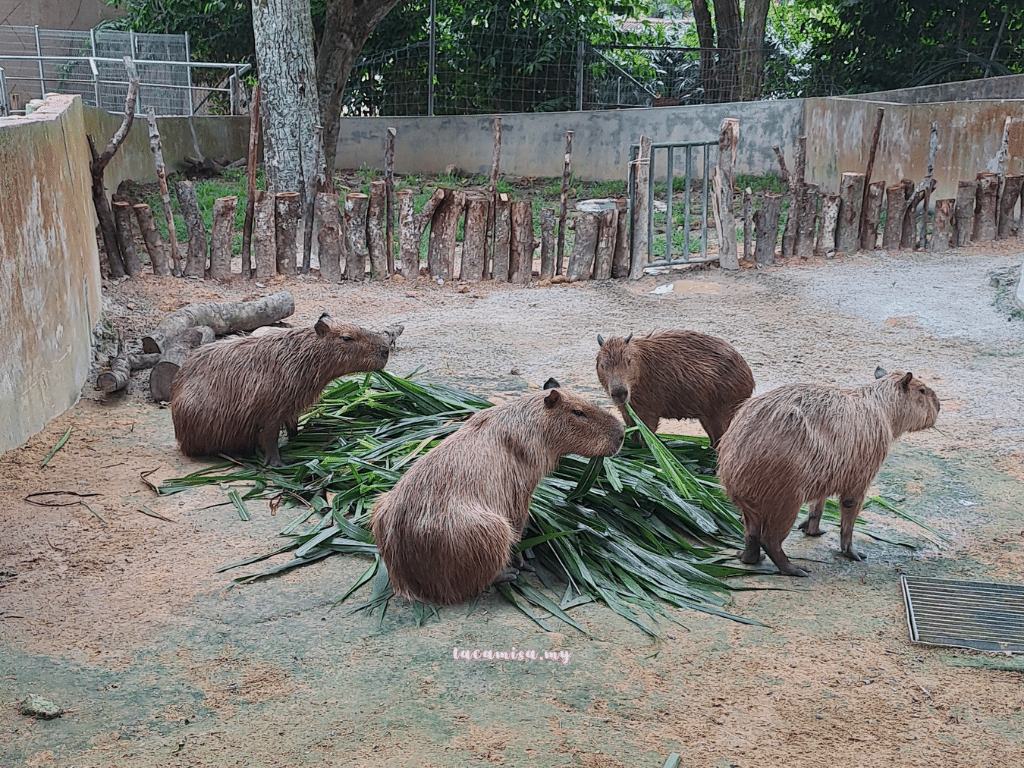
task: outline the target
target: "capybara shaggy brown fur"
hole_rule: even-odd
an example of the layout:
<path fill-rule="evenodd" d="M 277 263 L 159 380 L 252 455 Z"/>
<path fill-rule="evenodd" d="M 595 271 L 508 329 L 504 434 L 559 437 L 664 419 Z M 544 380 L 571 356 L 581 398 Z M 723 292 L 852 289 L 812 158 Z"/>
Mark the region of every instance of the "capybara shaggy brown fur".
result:
<path fill-rule="evenodd" d="M 935 393 L 911 373 L 885 373 L 872 384 L 854 389 L 808 384 L 791 384 L 750 399 L 740 408 L 719 446 L 718 476 L 731 499 L 741 511 L 745 533 L 745 547 L 740 556 L 743 563 L 761 562 L 761 547 L 784 575 L 807 576 L 807 569 L 792 565 L 781 546 L 796 520 L 803 502 L 810 502 L 808 518 L 800 526 L 809 535 L 820 535 L 819 520 L 827 497 L 837 495 L 841 504 L 840 552 L 855 561 L 864 559 L 852 547 L 852 531 L 869 487 L 885 459 L 892 442 L 903 433 L 931 428 L 938 416 L 939 402 Z"/>
<path fill-rule="evenodd" d="M 668 330 L 649 334 L 646 338 L 633 339 L 633 335 L 604 339 L 598 334 L 599 351 L 596 360 L 598 378 L 628 424 L 633 423 L 625 407 L 628 402 L 641 421 L 653 432 L 657 431 L 661 418 L 681 419 L 697 418 L 707 433 L 712 447 L 716 448 L 740 404 L 750 397 L 754 388 L 754 379 L 750 368 L 738 351 L 724 340 L 702 333 L 685 330 Z"/>
<path fill-rule="evenodd" d="M 328 383 L 339 376 L 351 373 L 383 369 L 388 360 L 392 337 L 349 324 L 333 322 L 325 313 L 312 328 L 286 330 L 261 336 L 225 340 L 201 346 L 187 357 L 172 381 L 170 405 L 175 432 L 181 451 L 191 457 L 217 454 L 250 455 L 259 447 L 269 465 L 281 466 L 278 442 L 282 425 L 293 438 L 297 433 L 297 419 L 319 396 Z"/>
<path fill-rule="evenodd" d="M 530 501 L 537 484 L 569 452 L 587 457 L 615 455 L 621 446 L 625 429 L 616 417 L 586 399 L 567 390 L 555 388 L 525 396 L 520 400 L 480 411 L 407 470 L 394 488 L 377 499 L 372 516 L 372 529 L 396 595 L 436 605 L 452 605 L 474 598 L 494 583 L 515 580 L 523 558 L 510 552 L 519 541 L 528 518 Z"/>

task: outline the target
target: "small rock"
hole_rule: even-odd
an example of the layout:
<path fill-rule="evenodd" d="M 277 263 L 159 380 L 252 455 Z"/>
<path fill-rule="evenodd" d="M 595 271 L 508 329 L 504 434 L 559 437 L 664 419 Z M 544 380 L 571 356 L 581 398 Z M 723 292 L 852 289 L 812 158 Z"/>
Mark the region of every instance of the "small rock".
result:
<path fill-rule="evenodd" d="M 520 375 L 520 372 L 518 368 L 513 367 L 510 371 L 510 375 L 514 375 L 516 376 Z"/>
<path fill-rule="evenodd" d="M 64 710 L 52 702 L 36 695 L 31 694 L 19 703 L 19 710 L 20 714 L 46 720 L 53 719 L 61 716 L 64 712 Z"/>
<path fill-rule="evenodd" d="M 564 275 L 556 275 L 551 279 L 552 284 L 560 284 L 568 282 L 568 278 Z"/>

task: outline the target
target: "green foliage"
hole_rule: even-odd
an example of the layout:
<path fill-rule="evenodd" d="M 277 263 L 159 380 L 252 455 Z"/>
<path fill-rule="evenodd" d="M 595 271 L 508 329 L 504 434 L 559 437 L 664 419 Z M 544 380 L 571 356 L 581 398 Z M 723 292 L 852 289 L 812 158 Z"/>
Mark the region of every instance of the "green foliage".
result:
<path fill-rule="evenodd" d="M 746 174 L 737 174 L 734 181 L 735 189 L 740 192 L 749 187 L 754 194 L 762 193 L 784 194 L 789 190 L 778 174 L 771 173 L 762 176 L 758 176 Z"/>

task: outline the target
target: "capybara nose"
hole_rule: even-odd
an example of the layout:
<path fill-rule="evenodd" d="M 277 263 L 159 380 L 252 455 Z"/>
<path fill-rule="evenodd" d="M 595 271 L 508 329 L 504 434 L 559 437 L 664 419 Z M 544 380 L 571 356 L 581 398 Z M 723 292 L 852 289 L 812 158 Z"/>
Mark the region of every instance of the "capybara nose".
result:
<path fill-rule="evenodd" d="M 627 388 L 619 386 L 611 388 L 610 395 L 613 401 L 617 404 L 621 404 L 625 403 L 628 397 L 628 392 Z"/>

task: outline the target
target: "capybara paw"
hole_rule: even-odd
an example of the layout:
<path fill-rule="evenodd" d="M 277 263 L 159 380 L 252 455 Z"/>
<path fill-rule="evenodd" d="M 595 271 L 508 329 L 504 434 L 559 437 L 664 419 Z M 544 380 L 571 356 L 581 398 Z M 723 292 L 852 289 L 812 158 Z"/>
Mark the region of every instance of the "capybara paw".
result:
<path fill-rule="evenodd" d="M 762 563 L 764 559 L 764 555 L 760 553 L 756 555 L 748 555 L 745 549 L 736 553 L 739 560 L 746 564 L 756 565 Z"/>
<path fill-rule="evenodd" d="M 802 568 L 789 563 L 785 568 L 780 568 L 780 572 L 784 575 L 798 577 L 806 577 L 810 575 L 810 569 Z"/>
<path fill-rule="evenodd" d="M 841 555 L 842 554 L 849 559 L 858 562 L 864 562 L 866 558 L 851 547 L 841 551 Z"/>
<path fill-rule="evenodd" d="M 497 586 L 509 583 L 517 580 L 520 572 L 517 568 L 509 567 L 499 573 L 492 583 L 493 585 Z"/>
<path fill-rule="evenodd" d="M 820 536 L 824 534 L 824 531 L 820 529 L 819 519 L 806 519 L 798 525 L 798 529 L 803 531 L 808 536 Z"/>

